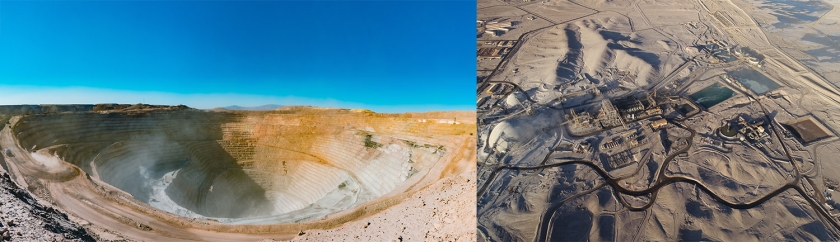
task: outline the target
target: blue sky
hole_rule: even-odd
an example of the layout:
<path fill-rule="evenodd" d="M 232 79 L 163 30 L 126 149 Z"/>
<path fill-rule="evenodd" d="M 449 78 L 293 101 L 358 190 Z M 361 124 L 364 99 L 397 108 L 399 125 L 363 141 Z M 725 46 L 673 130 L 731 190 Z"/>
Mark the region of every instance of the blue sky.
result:
<path fill-rule="evenodd" d="M 391 112 L 451 109 L 474 110 L 475 73 L 473 23 L 475 16 L 475 1 L 133 1 L 0 1 L 0 104 L 69 103 L 117 102 L 122 103 L 183 104 L 200 108 L 234 105 L 253 106 L 265 104 L 308 105 L 371 109 Z"/>

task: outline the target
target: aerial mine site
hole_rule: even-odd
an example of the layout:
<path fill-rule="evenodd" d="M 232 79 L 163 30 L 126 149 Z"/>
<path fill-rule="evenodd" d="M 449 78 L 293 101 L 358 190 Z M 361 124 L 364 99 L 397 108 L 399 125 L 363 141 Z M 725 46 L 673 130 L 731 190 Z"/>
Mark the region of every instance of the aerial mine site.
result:
<path fill-rule="evenodd" d="M 249 111 L 218 109 L 200 110 L 185 106 L 98 104 L 94 105 L 0 105 L 0 141 L 2 174 L 2 240 L 22 241 L 68 240 L 73 241 L 329 241 L 463 241 L 475 239 L 475 113 L 458 111 L 391 114 L 376 113 L 367 110 L 289 106 L 266 111 Z"/>
<path fill-rule="evenodd" d="M 837 241 L 840 237 L 840 204 L 832 200 L 840 184 L 840 143 L 840 24 L 840 0 L 787 1 L 775 0 L 648 0 L 634 1 L 574 0 L 512 1 L 478 0 L 477 9 L 477 241 L 799 241 Z"/>

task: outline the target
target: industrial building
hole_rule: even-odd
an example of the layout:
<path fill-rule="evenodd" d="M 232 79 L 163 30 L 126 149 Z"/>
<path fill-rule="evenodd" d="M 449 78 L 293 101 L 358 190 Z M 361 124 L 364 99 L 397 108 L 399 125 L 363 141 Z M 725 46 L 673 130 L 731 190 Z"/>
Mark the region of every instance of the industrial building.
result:
<path fill-rule="evenodd" d="M 747 122 L 743 117 L 738 117 L 738 122 L 739 126 L 738 132 L 751 140 L 755 141 L 759 141 L 769 137 L 769 133 L 765 132 L 765 128 L 763 127 L 764 123 L 764 119 L 755 120 L 751 122 Z"/>
<path fill-rule="evenodd" d="M 489 34 L 495 37 L 499 36 L 504 34 L 512 29 L 513 23 L 509 21 L 491 21 L 487 22 L 483 21 L 477 21 L 477 27 L 479 33 L 484 33 Z"/>
<path fill-rule="evenodd" d="M 477 52 L 477 56 L 480 58 L 500 58 L 504 56 L 509 50 L 509 48 L 479 48 Z"/>
<path fill-rule="evenodd" d="M 513 47 L 515 45 L 516 41 L 512 40 L 505 40 L 503 41 L 499 41 L 497 44 L 498 47 L 507 48 Z"/>
<path fill-rule="evenodd" d="M 663 119 L 659 119 L 654 121 L 650 124 L 652 129 L 657 130 L 667 126 L 668 124 L 667 120 Z"/>
<path fill-rule="evenodd" d="M 603 127 L 606 128 L 608 127 L 623 126 L 624 122 L 615 106 L 613 106 L 609 99 L 604 99 L 601 103 L 601 108 L 598 115 L 598 119 Z"/>
<path fill-rule="evenodd" d="M 719 128 L 718 129 L 718 134 L 723 138 L 729 140 L 736 140 L 737 138 L 737 131 L 732 126 L 728 124 L 725 124 Z"/>
<path fill-rule="evenodd" d="M 588 113 L 586 112 L 576 113 L 574 109 L 571 109 L 569 114 L 567 116 L 567 120 L 570 120 L 574 126 L 575 127 L 577 128 L 588 127 L 591 125 L 592 116 Z"/>

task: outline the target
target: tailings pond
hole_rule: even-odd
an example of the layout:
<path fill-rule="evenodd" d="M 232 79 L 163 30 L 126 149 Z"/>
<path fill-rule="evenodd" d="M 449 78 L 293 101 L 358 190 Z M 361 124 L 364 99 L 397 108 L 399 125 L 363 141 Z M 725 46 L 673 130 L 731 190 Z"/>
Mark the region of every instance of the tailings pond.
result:
<path fill-rule="evenodd" d="M 735 92 L 720 83 L 715 83 L 695 93 L 690 95 L 693 100 L 707 109 L 733 96 Z"/>
<path fill-rule="evenodd" d="M 757 94 L 762 94 L 780 87 L 780 85 L 757 71 L 749 68 L 742 68 L 729 72 L 728 74 L 733 77 L 751 90 Z"/>

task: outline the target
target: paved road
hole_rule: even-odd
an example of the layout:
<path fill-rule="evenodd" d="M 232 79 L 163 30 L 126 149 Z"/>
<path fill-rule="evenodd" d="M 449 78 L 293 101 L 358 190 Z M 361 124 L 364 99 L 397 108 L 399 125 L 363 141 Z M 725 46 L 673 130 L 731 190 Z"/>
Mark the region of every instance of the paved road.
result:
<path fill-rule="evenodd" d="M 668 176 L 665 173 L 669 164 L 677 155 L 687 152 L 691 146 L 694 135 L 696 135 L 696 131 L 677 122 L 671 122 L 674 124 L 688 130 L 692 133 L 687 145 L 681 149 L 669 155 L 663 163 L 652 186 L 646 189 L 640 190 L 633 190 L 623 187 L 618 184 L 621 178 L 612 177 L 604 170 L 593 162 L 586 160 L 580 160 L 570 161 L 546 165 L 520 167 L 514 166 L 505 166 L 497 167 L 490 175 L 485 183 L 478 191 L 478 197 L 482 196 L 493 182 L 496 176 L 503 170 L 537 170 L 557 167 L 574 164 L 584 165 L 590 168 L 607 181 L 604 184 L 611 186 L 618 200 L 627 208 L 632 211 L 640 211 L 645 210 L 655 203 L 659 189 L 670 184 L 680 182 L 687 183 L 695 185 L 714 199 L 723 204 L 732 208 L 739 209 L 748 209 L 759 205 L 781 193 L 791 189 L 795 190 L 808 200 L 816 211 L 830 218 L 819 206 L 820 205 L 808 197 L 807 193 L 803 188 L 798 185 L 802 176 L 799 172 L 798 168 L 794 167 L 795 174 L 794 179 L 759 198 L 749 202 L 743 203 L 729 201 L 714 192 L 703 183 L 695 178 L 683 176 Z M 650 199 L 648 203 L 640 207 L 634 207 L 621 198 L 620 194 L 624 194 L 634 196 L 640 196 L 651 195 Z M 553 212 L 547 211 L 548 217 L 544 216 L 540 226 L 536 237 L 536 241 L 543 241 L 547 238 L 548 226 L 546 219 L 550 220 Z M 829 222 L 836 228 L 840 228 L 834 219 L 829 219 Z M 774 127 L 773 132 L 779 133 Z M 777 138 L 781 137 L 776 133 Z M 790 160 L 789 154 L 786 149 L 786 151 Z M 550 152 L 547 157 L 551 155 Z"/>

